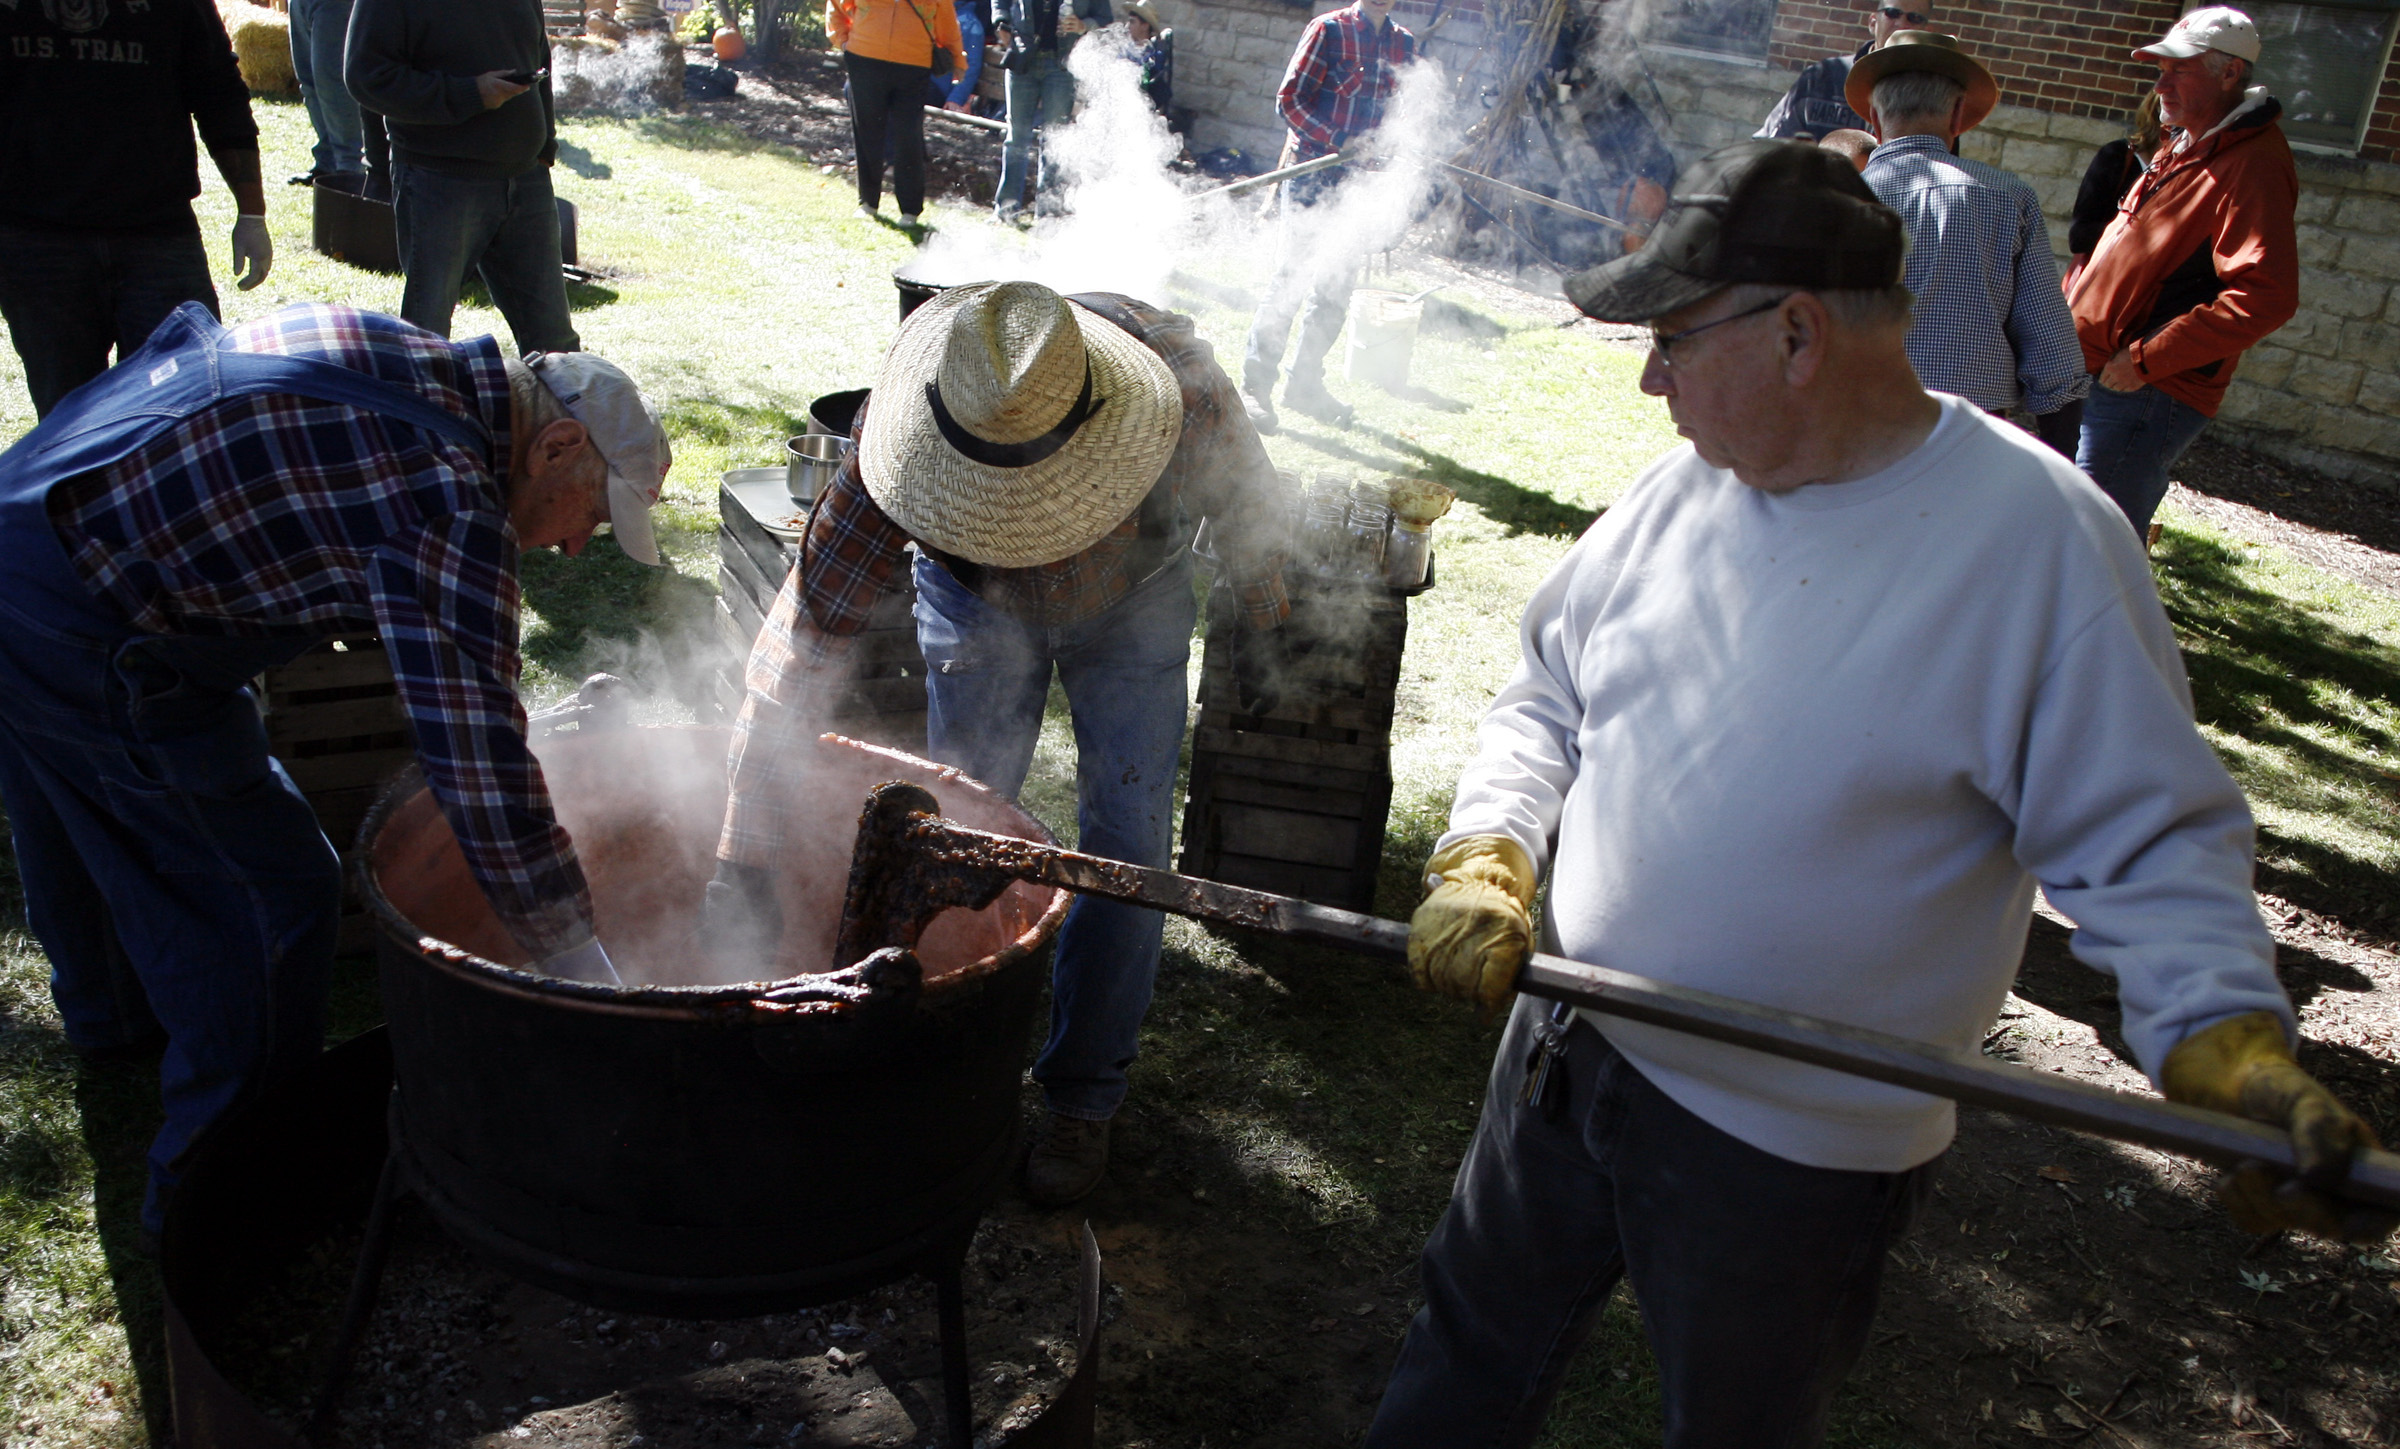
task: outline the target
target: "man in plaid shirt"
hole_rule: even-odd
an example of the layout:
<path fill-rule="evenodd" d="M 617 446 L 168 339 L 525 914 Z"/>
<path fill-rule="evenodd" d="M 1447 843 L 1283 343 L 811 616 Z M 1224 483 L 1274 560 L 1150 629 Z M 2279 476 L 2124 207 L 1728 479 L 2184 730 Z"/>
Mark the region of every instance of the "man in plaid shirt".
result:
<path fill-rule="evenodd" d="M 819 709 L 840 687 L 842 663 L 914 543 L 918 636 L 928 667 L 928 753 L 1013 797 L 1029 772 L 1053 669 L 1065 687 L 1077 734 L 1080 848 L 1144 865 L 1168 863 L 1177 761 L 1188 711 L 1187 659 L 1196 615 L 1191 577 L 1195 528 L 1205 520 L 1220 584 L 1235 591 L 1244 623 L 1232 644 L 1245 690 L 1262 689 L 1280 662 L 1278 627 L 1288 615 L 1281 551 L 1292 500 L 1191 319 L 1112 293 L 1063 298 L 1031 282 L 952 288 L 904 325 L 854 431 L 860 446 L 815 506 L 799 558 L 754 646 L 730 763 L 732 792 L 706 919 L 722 950 L 769 951 L 779 931 L 770 870 L 788 854 L 784 804 L 804 788 Z M 1058 937 L 1052 1034 L 1033 1070 L 1051 1109 L 1027 1166 L 1028 1196 L 1048 1205 L 1090 1192 L 1106 1168 L 1109 1120 L 1121 1104 L 1160 953 L 1162 917 L 1122 903 L 1079 899 Z"/>
<path fill-rule="evenodd" d="M 34 934 L 47 952 L 68 1040 L 89 1057 L 137 1056 L 162 1047 L 166 1122 L 153 1146 L 144 1228 L 155 1235 L 184 1150 L 208 1121 L 317 1052 L 339 903 L 339 865 L 307 802 L 272 757 L 248 680 L 332 635 L 374 631 L 385 641 L 429 784 L 482 888 L 528 958 L 554 974 L 610 980 L 575 851 L 553 814 L 518 701 L 518 552 L 545 546 L 576 554 L 604 520 L 630 555 L 657 562 L 647 516 L 670 457 L 663 432 L 624 374 L 588 353 L 507 360 L 489 337 L 453 344 L 394 319 L 335 307 L 298 305 L 228 332 L 187 304 L 120 366 L 76 391 L 0 460 L 0 561 L 13 585 L 0 599 L 0 777 Z"/>
<path fill-rule="evenodd" d="M 1244 399 L 1256 430 L 1271 434 L 1279 425 L 1271 397 L 1294 320 L 1300 322 L 1300 338 L 1285 391 L 1285 403 L 1313 416 L 1347 426 L 1352 410 L 1324 391 L 1323 364 L 1341 330 L 1363 252 L 1362 239 L 1328 234 L 1327 217 L 1343 166 L 1284 182 L 1282 228 L 1276 275 L 1250 330 L 1244 360 Z M 1356 0 L 1351 6 L 1318 16 L 1307 25 L 1277 92 L 1277 107 L 1290 132 L 1282 165 L 1292 165 L 1344 150 L 1379 128 L 1403 68 L 1416 58 L 1416 37 L 1390 19 L 1394 0 Z"/>

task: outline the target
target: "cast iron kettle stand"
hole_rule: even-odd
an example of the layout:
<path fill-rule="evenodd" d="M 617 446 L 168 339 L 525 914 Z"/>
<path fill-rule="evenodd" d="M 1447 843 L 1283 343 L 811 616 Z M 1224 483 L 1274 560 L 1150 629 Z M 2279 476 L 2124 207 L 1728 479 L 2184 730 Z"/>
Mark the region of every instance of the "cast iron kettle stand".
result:
<path fill-rule="evenodd" d="M 341 1398 L 373 1312 L 391 1245 L 395 1212 L 401 1198 L 415 1196 L 452 1238 L 513 1276 L 597 1307 L 685 1318 L 722 1316 L 694 1310 L 693 1298 L 726 1291 L 718 1284 L 660 1278 L 611 1283 L 605 1271 L 550 1254 L 546 1263 L 528 1264 L 525 1246 L 500 1239 L 452 1204 L 410 1151 L 401 1132 L 395 1083 L 388 1130 L 391 1147 L 382 1167 L 327 1379 L 309 1421 L 311 1443 L 332 1444 Z M 929 1279 L 936 1287 L 947 1447 L 970 1449 L 974 1442 L 969 1360 L 966 1347 L 963 1272 L 969 1246 L 984 1214 L 977 1210 L 962 1230 L 945 1231 L 925 1253 L 895 1272 L 829 1270 L 822 1289 L 782 1297 L 763 1311 L 750 1299 L 751 1311 L 784 1312 L 824 1306 L 914 1274 Z M 1036 1423 L 1010 1437 L 1012 1449 L 1091 1444 L 1101 1279 L 1097 1242 L 1087 1222 L 1083 1229 L 1082 1268 L 1078 1294 L 1079 1363 L 1067 1389 Z M 1080 1438 L 1071 1435 L 1066 1420 L 1082 1419 Z"/>
<path fill-rule="evenodd" d="M 333 1417 L 372 1312 L 390 1248 L 397 1202 L 412 1191 L 406 1152 L 387 1132 L 394 1088 L 389 1047 L 382 1027 L 329 1050 L 304 1071 L 223 1120 L 196 1145 L 169 1213 L 160 1261 L 173 1416 L 179 1449 L 320 1449 L 336 1442 Z M 259 1284 L 327 1232 L 365 1217 L 368 1226 L 325 1383 L 304 1436 L 271 1420 L 228 1381 L 215 1362 L 226 1328 L 253 1303 Z M 1009 1449 L 1091 1449 L 1094 1439 L 1102 1277 L 1098 1245 L 1087 1223 L 1083 1231 L 1077 1302 L 1078 1363 L 1060 1394 L 1038 1419 L 1009 1435 Z M 973 1443 L 960 1276 L 972 1223 L 965 1234 L 947 1233 L 941 1249 L 861 1287 L 855 1278 L 795 1308 L 830 1302 L 918 1271 L 936 1281 L 943 1346 L 947 1444 L 963 1449 Z M 439 1221 L 440 1205 L 418 1193 Z"/>

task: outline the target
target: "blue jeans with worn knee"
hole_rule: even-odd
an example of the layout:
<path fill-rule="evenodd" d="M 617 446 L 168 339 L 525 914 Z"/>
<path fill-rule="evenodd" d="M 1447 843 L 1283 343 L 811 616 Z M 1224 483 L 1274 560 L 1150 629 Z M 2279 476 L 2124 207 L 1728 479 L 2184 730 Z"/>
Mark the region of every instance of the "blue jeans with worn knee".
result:
<path fill-rule="evenodd" d="M 504 181 L 454 176 L 395 159 L 393 169 L 398 246 L 405 277 L 401 317 L 446 338 L 467 273 L 479 270 L 494 304 L 508 323 L 518 353 L 580 351 L 579 339 L 571 324 L 563 274 L 558 213 L 548 168 L 542 165 Z"/>
<path fill-rule="evenodd" d="M 1805 1449 L 1821 1442 L 1832 1397 L 1863 1349 L 1877 1303 L 1883 1261 L 1928 1197 L 1940 1158 L 1899 1173 L 1837 1171 L 1801 1165 L 1748 1145 L 1698 1118 L 1658 1090 L 1595 1029 L 1578 1018 L 1567 1035 L 1556 1115 L 1518 1101 L 1536 1028 L 1552 1004 L 1520 997 L 1495 1061 L 1480 1122 L 1420 1265 L 1426 1302 L 1411 1324 L 1365 1445 L 1370 1449 L 1514 1449 L 1534 1443 L 1565 1374 L 1620 1279 L 1631 1282 L 1661 1379 L 1665 1449 Z"/>
<path fill-rule="evenodd" d="M 1075 105 L 1075 82 L 1062 54 L 1036 49 L 1022 69 L 1006 71 L 1004 84 L 1007 129 L 994 211 L 1001 220 L 1011 219 L 1025 204 L 1025 185 L 1029 165 L 1035 165 L 1035 146 L 1040 143 L 1035 189 L 1037 198 L 1051 191 L 1055 183 L 1051 152 L 1045 133 L 1068 122 Z"/>
<path fill-rule="evenodd" d="M 1026 623 L 993 608 L 930 558 L 916 562 L 918 636 L 929 669 L 929 753 L 1013 798 L 1020 790 L 1033 759 L 1053 669 L 1067 694 L 1076 739 L 1079 845 L 1086 852 L 1155 867 L 1168 864 L 1175 806 L 1175 779 L 1188 708 L 1187 662 L 1196 614 L 1188 550 L 1118 601 L 1090 618 L 1052 629 Z M 1156 911 L 1085 897 L 1073 904 L 1056 943 L 1051 1033 L 1033 1069 L 1051 1109 L 1069 1117 L 1106 1121 L 1122 1103 L 1157 971 L 1164 920 Z"/>
<path fill-rule="evenodd" d="M 339 908 L 340 866 L 307 801 L 273 758 L 247 677 L 298 652 L 292 642 L 139 636 L 47 612 L 0 595 L 0 690 L 12 703 L 0 720 L 0 789 L 26 891 L 28 926 L 52 964 L 52 990 L 70 1043 L 84 1050 L 129 1045 L 166 1032 L 160 1072 L 165 1122 L 151 1146 L 143 1225 L 157 1233 L 184 1154 L 198 1134 L 226 1111 L 307 1062 L 320 1048 Z"/>
<path fill-rule="evenodd" d="M 2086 402 L 2076 463 L 2124 512 L 2138 535 L 2146 535 L 2154 513 L 2168 488 L 2170 470 L 2206 426 L 2207 416 L 2156 388 L 2147 386 L 2130 393 L 2112 391 L 2095 381 Z"/>
<path fill-rule="evenodd" d="M 312 169 L 316 174 L 363 173 L 364 126 L 359 107 L 342 78 L 345 42 L 354 0 L 291 0 L 289 11 L 290 44 L 296 79 L 316 138 L 312 151 Z"/>

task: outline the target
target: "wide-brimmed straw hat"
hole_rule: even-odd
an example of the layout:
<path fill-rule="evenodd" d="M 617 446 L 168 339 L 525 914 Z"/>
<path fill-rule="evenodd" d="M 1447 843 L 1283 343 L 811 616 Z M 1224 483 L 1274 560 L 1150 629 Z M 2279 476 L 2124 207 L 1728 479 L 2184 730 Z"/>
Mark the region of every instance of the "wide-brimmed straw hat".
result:
<path fill-rule="evenodd" d="M 1924 30 L 1895 31 L 1882 45 L 1853 62 L 1845 87 L 1845 102 L 1861 116 L 1872 117 L 1872 92 L 1876 83 L 1887 76 L 1907 72 L 1930 72 L 1958 82 L 1964 89 L 1965 110 L 1961 131 L 1977 127 L 1996 106 L 2000 91 L 1995 77 L 1965 50 L 1955 36 Z"/>
<path fill-rule="evenodd" d="M 1180 388 L 1169 366 L 1137 338 L 1038 283 L 1015 281 L 954 286 L 920 306 L 901 329 L 876 380 L 861 443 L 861 474 L 868 493 L 889 517 L 926 545 L 988 567 L 1029 567 L 1065 559 L 1092 545 L 1126 518 L 1159 479 L 1180 438 L 1183 410 Z"/>

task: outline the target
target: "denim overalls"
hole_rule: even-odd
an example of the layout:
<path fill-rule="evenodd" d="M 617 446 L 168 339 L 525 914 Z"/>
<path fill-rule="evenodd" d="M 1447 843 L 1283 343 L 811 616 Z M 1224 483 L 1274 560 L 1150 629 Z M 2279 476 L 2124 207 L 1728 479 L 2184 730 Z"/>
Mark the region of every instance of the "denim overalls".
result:
<path fill-rule="evenodd" d="M 395 386 L 321 360 L 235 351 L 206 309 L 187 303 L 118 366 L 74 392 L 0 459 L 0 780 L 26 895 L 28 924 L 52 963 L 52 988 L 70 1043 L 88 1052 L 167 1035 L 161 1073 L 166 1122 L 152 1146 L 143 1226 L 158 1232 L 178 1160 L 199 1131 L 229 1107 L 318 1052 L 339 903 L 339 864 L 305 799 L 273 758 L 249 679 L 304 652 L 316 637 L 295 629 L 265 637 L 157 635 L 136 631 L 114 603 L 94 595 L 70 564 L 47 509 L 57 483 L 108 465 L 223 399 L 273 392 L 351 405 L 482 450 L 489 445 L 482 426 Z"/>

